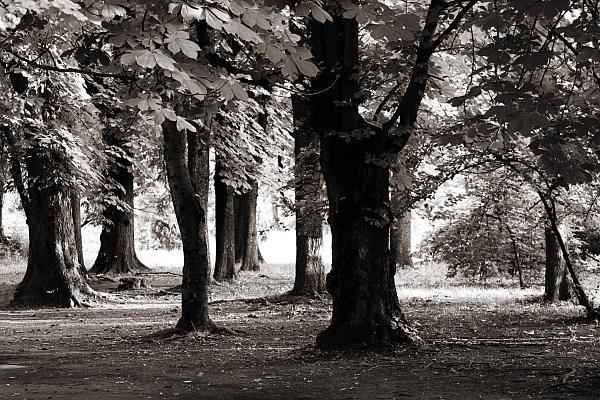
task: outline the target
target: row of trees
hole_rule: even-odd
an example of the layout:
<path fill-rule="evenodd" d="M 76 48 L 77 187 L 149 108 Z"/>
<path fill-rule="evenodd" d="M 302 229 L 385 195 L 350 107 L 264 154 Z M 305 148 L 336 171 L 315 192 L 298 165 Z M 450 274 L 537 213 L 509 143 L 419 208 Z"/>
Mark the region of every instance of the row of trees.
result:
<path fill-rule="evenodd" d="M 267 143 L 279 143 L 278 129 L 269 129 L 266 114 L 277 115 L 267 98 L 279 87 L 292 94 L 298 258 L 296 290 L 316 293 L 324 288 L 320 251 L 323 210 L 321 175 L 325 181 L 328 219 L 332 235 L 332 267 L 325 284 L 334 301 L 331 325 L 316 338 L 323 349 L 392 344 L 416 339 L 399 305 L 394 280 L 397 263 L 390 250 L 390 226 L 403 219 L 413 201 L 390 201 L 390 171 L 394 169 L 395 188 L 414 199 L 426 193 L 411 188 L 409 171 L 422 161 L 424 149 L 464 150 L 470 154 L 463 168 L 496 163 L 522 176 L 537 191 L 574 283 L 576 294 L 591 316 L 597 314 L 578 281 L 557 224 L 557 195 L 574 184 L 592 182 L 597 171 L 597 62 L 598 3 L 590 0 L 495 1 L 435 0 L 389 4 L 377 1 L 228 2 L 101 0 L 31 2 L 20 0 L 1 5 L 1 58 L 6 77 L 3 84 L 3 134 L 12 154 L 14 186 L 19 190 L 29 226 L 30 244 L 28 270 L 15 299 L 57 301 L 62 305 L 77 304 L 91 293 L 76 254 L 77 227 L 71 213 L 77 195 L 103 185 L 118 208 L 128 210 L 127 183 L 121 176 L 136 151 L 136 144 L 154 136 L 160 144 L 184 253 L 181 330 L 212 330 L 207 303 L 210 265 L 207 234 L 208 150 L 212 145 L 217 155 L 217 272 L 229 278 L 236 250 L 218 239 L 235 236 L 230 210 L 255 208 L 257 172 L 276 159 Z M 115 157 L 107 157 L 92 127 L 100 124 Z M 245 268 L 254 269 L 258 258 L 256 246 L 246 246 Z M 444 180 L 457 173 L 441 164 L 437 180 Z M 234 189 L 246 193 L 244 206 L 232 199 Z M 256 241 L 256 230 L 248 229 L 247 240 Z M 120 250 L 118 256 L 132 260 L 133 256 Z M 252 211 L 243 219 L 252 226 Z M 110 207 L 105 207 L 105 218 L 110 219 Z M 105 185 L 107 175 L 114 186 Z"/>

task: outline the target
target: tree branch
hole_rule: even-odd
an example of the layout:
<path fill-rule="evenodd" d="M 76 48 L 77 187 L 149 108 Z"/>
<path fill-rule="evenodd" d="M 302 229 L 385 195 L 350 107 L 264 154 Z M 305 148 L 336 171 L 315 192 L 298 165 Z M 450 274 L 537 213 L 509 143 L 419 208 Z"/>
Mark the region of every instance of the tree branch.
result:
<path fill-rule="evenodd" d="M 406 146 L 411 135 L 412 128 L 416 121 L 421 102 L 423 98 L 429 76 L 428 70 L 431 57 L 438 47 L 451 33 L 457 29 L 463 18 L 479 0 L 471 0 L 459 11 L 454 19 L 442 33 L 434 40 L 434 35 L 439 24 L 441 11 L 447 8 L 449 4 L 442 0 L 431 0 L 418 49 L 414 67 L 404 95 L 390 119 L 383 124 L 383 132 L 387 134 L 397 122 L 407 129 L 402 129 L 400 134 L 390 138 L 389 148 L 396 152 L 400 151 Z"/>
<path fill-rule="evenodd" d="M 63 68 L 51 65 L 41 64 L 33 60 L 31 60 L 14 52 L 10 49 L 4 48 L 4 50 L 19 60 L 34 68 L 43 70 L 48 71 L 52 71 L 62 73 L 75 73 L 83 75 L 94 76 L 94 77 L 113 78 L 118 79 L 126 81 L 134 81 L 135 77 L 132 75 L 105 73 L 77 68 Z"/>

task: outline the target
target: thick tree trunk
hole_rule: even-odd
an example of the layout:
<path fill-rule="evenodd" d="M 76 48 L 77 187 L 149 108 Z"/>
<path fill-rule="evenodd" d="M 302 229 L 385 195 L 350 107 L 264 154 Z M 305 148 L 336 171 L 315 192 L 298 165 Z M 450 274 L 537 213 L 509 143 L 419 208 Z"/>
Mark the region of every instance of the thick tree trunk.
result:
<path fill-rule="evenodd" d="M 260 263 L 258 243 L 257 224 L 257 210 L 258 184 L 255 180 L 249 183 L 252 188 L 247 192 L 239 196 L 240 205 L 239 208 L 241 212 L 241 219 L 245 220 L 242 226 L 247 229 L 241 233 L 241 239 L 243 242 L 243 252 L 240 271 L 260 271 Z"/>
<path fill-rule="evenodd" d="M 389 204 L 389 167 L 368 161 L 369 155 L 383 155 L 387 138 L 382 130 L 369 126 L 359 115 L 357 93 L 361 93 L 357 84 L 358 46 L 358 25 L 356 20 L 334 16 L 334 22 L 312 23 L 313 55 L 322 63 L 321 74 L 313 81 L 313 88 L 319 94 L 311 97 L 316 111 L 313 117 L 313 126 L 321 137 L 321 164 L 326 183 L 329 203 L 329 223 L 332 235 L 332 268 L 327 277 L 327 288 L 333 299 L 333 312 L 330 326 L 317 336 L 317 345 L 324 349 L 340 349 L 367 346 L 379 347 L 410 340 L 410 331 L 400 307 L 394 282 L 395 268 L 390 259 L 389 238 L 391 211 Z"/>
<path fill-rule="evenodd" d="M 235 264 L 235 252 L 234 197 L 233 188 L 227 185 L 223 180 L 224 166 L 217 160 L 215 171 L 215 218 L 216 240 L 216 258 L 213 278 L 217 281 L 224 281 L 236 279 Z"/>
<path fill-rule="evenodd" d="M 545 274 L 545 289 L 544 300 L 550 303 L 554 303 L 560 300 L 568 300 L 570 297 L 570 286 L 564 262 L 562 261 L 561 252 L 557 238 L 551 227 L 547 226 L 545 229 L 545 243 L 546 251 Z"/>
<path fill-rule="evenodd" d="M 111 157 L 109 161 L 108 170 L 109 177 L 112 181 L 109 196 L 116 198 L 122 204 L 118 205 L 113 202 L 105 204 L 103 215 L 106 221 L 103 226 L 100 238 L 100 248 L 95 262 L 89 272 L 96 274 L 103 274 L 118 275 L 147 270 L 149 269 L 138 258 L 135 251 L 134 228 L 134 195 L 133 191 L 134 181 L 129 143 L 132 134 L 115 129 L 106 129 L 104 139 L 107 145 L 116 147 L 124 155 Z"/>
<path fill-rule="evenodd" d="M 27 271 L 23 280 L 17 287 L 12 304 L 21 305 L 48 305 L 69 307 L 82 305 L 84 298 L 95 294 L 88 285 L 79 263 L 76 244 L 71 202 L 72 196 L 69 188 L 59 181 L 49 182 L 51 172 L 58 167 L 54 164 L 52 154 L 46 154 L 50 149 L 38 149 L 30 152 L 27 162 L 29 189 L 27 193 L 29 238 L 29 247 Z"/>
<path fill-rule="evenodd" d="M 175 328 L 185 332 L 192 331 L 205 331 L 214 329 L 214 323 L 209 319 L 208 306 L 208 287 L 210 279 L 210 271 L 208 250 L 207 223 L 207 207 L 194 192 L 194 188 L 186 157 L 186 132 L 177 130 L 175 123 L 167 120 L 163 125 L 164 147 L 164 154 L 168 180 L 176 216 L 181 235 L 184 257 L 182 289 L 182 314 Z"/>
<path fill-rule="evenodd" d="M 296 240 L 295 282 L 291 294 L 296 295 L 317 295 L 325 292 L 325 276 L 324 267 L 321 256 L 323 231 L 322 227 L 324 204 L 322 197 L 323 193 L 323 181 L 320 166 L 319 136 L 312 130 L 311 123 L 312 110 L 309 100 L 294 94 L 292 98 L 294 125 L 294 134 L 295 146 L 294 150 L 295 160 L 294 178 L 295 186 Z"/>

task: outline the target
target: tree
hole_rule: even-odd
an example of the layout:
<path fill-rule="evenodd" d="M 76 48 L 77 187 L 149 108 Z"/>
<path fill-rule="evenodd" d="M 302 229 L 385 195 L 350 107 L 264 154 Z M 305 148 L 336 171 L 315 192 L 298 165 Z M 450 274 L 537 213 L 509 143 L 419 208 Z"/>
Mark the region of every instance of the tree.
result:
<path fill-rule="evenodd" d="M 134 228 L 134 214 L 133 210 L 134 204 L 134 183 L 131 142 L 131 132 L 125 132 L 116 126 L 103 130 L 104 140 L 113 156 L 108 158 L 107 175 L 108 173 L 110 191 L 103 212 L 104 219 L 100 239 L 100 248 L 95 262 L 89 272 L 96 274 L 125 274 L 149 270 L 138 258 L 135 251 Z"/>
<path fill-rule="evenodd" d="M 392 174 L 391 194 L 390 199 L 392 211 L 395 217 L 390 232 L 390 246 L 392 262 L 398 268 L 413 267 L 412 256 L 411 230 L 412 226 L 411 220 L 412 216 L 412 212 L 410 207 L 403 203 L 405 199 L 410 197 L 404 192 L 409 191 L 405 186 L 407 179 L 408 170 L 404 167 Z"/>
<path fill-rule="evenodd" d="M 323 215 L 324 211 L 323 190 L 323 181 L 319 161 L 319 139 L 316 133 L 311 128 L 312 115 L 315 111 L 311 108 L 311 103 L 309 99 L 300 95 L 292 95 L 292 103 L 294 126 L 294 154 L 295 158 L 294 179 L 295 200 L 294 209 L 296 217 L 296 249 L 295 280 L 291 294 L 315 296 L 325 292 L 325 272 L 321 255 L 323 236 Z"/>
<path fill-rule="evenodd" d="M 369 19 L 356 3 L 342 3 L 340 11 L 328 6 L 332 20 L 324 23 L 312 23 L 311 28 L 312 51 L 321 68 L 321 72 L 313 81 L 313 87 L 318 94 L 313 96 L 315 111 L 312 124 L 321 141 L 321 165 L 326 184 L 329 207 L 329 223 L 332 234 L 332 268 L 327 277 L 327 289 L 333 298 L 333 313 L 330 326 L 316 337 L 318 346 L 325 349 L 345 348 L 359 346 L 379 346 L 404 342 L 415 337 L 400 308 L 394 283 L 395 267 L 389 260 L 389 226 L 391 221 L 389 203 L 389 163 L 381 162 L 386 154 L 402 150 L 410 137 L 427 84 L 429 62 L 435 50 L 457 26 L 476 1 L 461 4 L 450 24 L 438 37 L 434 37 L 442 16 L 451 5 L 443 1 L 433 0 L 429 5 L 410 78 L 402 97 L 385 122 L 365 120 L 359 112 L 360 97 L 359 72 L 359 20 L 366 23 Z M 387 18 L 404 26 L 407 20 L 414 21 L 414 14 L 408 18 L 389 11 Z M 390 136 L 390 130 L 399 121 L 399 135 Z"/>
<path fill-rule="evenodd" d="M 568 300 L 570 296 L 569 284 L 566 269 L 562 259 L 557 239 L 549 223 L 545 230 L 546 259 L 545 274 L 545 287 L 544 300 L 551 303 L 554 303 L 560 300 Z"/>
<path fill-rule="evenodd" d="M 243 195 L 236 196 L 235 219 L 238 223 L 235 228 L 235 248 L 241 250 L 241 271 L 259 271 L 261 261 L 259 256 L 257 224 L 256 217 L 257 213 L 258 185 L 256 181 L 252 181 L 248 184 L 252 187 L 248 192 L 241 194 Z"/>
<path fill-rule="evenodd" d="M 195 169 L 190 170 L 185 151 L 196 153 L 199 149 L 195 147 L 199 142 L 189 140 L 186 132 L 177 129 L 176 123 L 166 120 L 163 124 L 164 146 L 164 155 L 169 185 L 182 240 L 184 257 L 182 301 L 182 312 L 176 328 L 182 331 L 213 331 L 215 327 L 208 314 L 208 289 L 210 269 L 209 262 L 207 230 L 207 221 L 208 207 L 196 193 L 193 181 L 192 174 L 199 171 Z"/>
<path fill-rule="evenodd" d="M 226 184 L 224 180 L 225 168 L 221 162 L 217 160 L 215 171 L 215 215 L 216 257 L 214 273 L 214 279 L 218 281 L 232 280 L 236 278 L 235 265 L 235 235 L 237 231 L 235 229 L 234 189 L 230 186 Z"/>

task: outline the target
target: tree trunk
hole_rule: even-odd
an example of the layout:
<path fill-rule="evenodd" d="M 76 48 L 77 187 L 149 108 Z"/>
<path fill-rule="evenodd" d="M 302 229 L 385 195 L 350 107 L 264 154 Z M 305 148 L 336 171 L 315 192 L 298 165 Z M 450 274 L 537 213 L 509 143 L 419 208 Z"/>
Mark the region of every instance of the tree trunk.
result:
<path fill-rule="evenodd" d="M 49 154 L 51 149 L 32 149 L 26 161 L 29 187 L 27 195 L 27 221 L 29 229 L 29 246 L 27 270 L 22 282 L 17 287 L 11 304 L 22 305 L 47 305 L 69 307 L 80 306 L 86 296 L 93 296 L 94 292 L 87 284 L 79 264 L 71 202 L 72 196 L 69 188 L 59 180 L 54 180 L 49 174 L 59 168 L 55 163 L 53 154 Z"/>
<path fill-rule="evenodd" d="M 0 189 L 0 243 L 3 243 L 2 244 L 7 242 L 7 238 L 4 231 L 3 224 L 3 214 L 4 194 L 5 194 L 4 189 L 4 184 L 1 184 Z"/>
<path fill-rule="evenodd" d="M 216 240 L 216 258 L 213 278 L 217 281 L 224 281 L 236 279 L 235 264 L 235 247 L 234 204 L 234 197 L 233 188 L 227 185 L 223 180 L 224 166 L 217 160 L 215 168 L 215 218 Z"/>
<path fill-rule="evenodd" d="M 207 207 L 195 193 L 186 158 L 186 131 L 178 131 L 174 122 L 166 121 L 163 125 L 164 147 L 163 147 L 168 180 L 176 216 L 181 235 L 184 257 L 182 289 L 182 314 L 175 328 L 181 331 L 206 331 L 214 329 L 214 323 L 209 319 L 208 306 L 208 290 L 210 271 L 208 250 L 207 223 Z"/>
<path fill-rule="evenodd" d="M 103 215 L 105 220 L 100 238 L 100 248 L 95 262 L 89 272 L 96 274 L 109 274 L 114 275 L 127 274 L 140 271 L 149 270 L 138 258 L 135 251 L 134 228 L 134 181 L 131 158 L 133 155 L 129 146 L 132 134 L 116 129 L 107 129 L 104 133 L 104 138 L 106 145 L 117 148 L 119 156 L 109 157 L 108 172 L 112 187 L 108 195 L 118 200 L 119 204 L 112 202 L 105 204 Z"/>
<path fill-rule="evenodd" d="M 570 299 L 572 288 L 568 276 L 568 272 L 562 259 L 561 254 L 561 250 L 559 246 L 557 238 L 551 227 L 547 226 L 545 230 L 546 256 L 545 277 L 545 290 L 544 299 L 546 302 L 553 303 Z"/>
<path fill-rule="evenodd" d="M 77 259 L 83 274 L 85 275 L 87 272 L 85 267 L 85 263 L 83 251 L 82 235 L 81 228 L 81 215 L 80 198 L 78 194 L 73 190 L 71 192 L 71 210 L 73 221 L 75 240 L 77 252 Z"/>
<path fill-rule="evenodd" d="M 210 159 L 209 131 L 196 125 L 197 132 L 187 132 L 188 154 L 188 168 L 196 197 L 198 198 L 204 210 L 208 210 L 210 186 L 211 183 L 209 165 L 210 165 Z M 207 265 L 211 265 L 210 259 L 209 242 L 207 239 L 206 244 L 206 253 L 209 257 Z M 205 230 L 204 235 L 209 238 L 208 228 L 208 224 L 205 224 Z"/>
<path fill-rule="evenodd" d="M 260 271 L 260 264 L 258 244 L 257 223 L 256 217 L 257 213 L 258 183 L 253 180 L 250 184 L 252 188 L 247 192 L 239 196 L 240 204 L 239 208 L 242 214 L 240 218 L 246 221 L 241 225 L 247 229 L 241 233 L 244 246 L 243 247 L 242 263 L 240 269 L 242 271 Z"/>
<path fill-rule="evenodd" d="M 317 345 L 324 349 L 340 349 L 367 346 L 379 347 L 411 340 L 410 330 L 400 307 L 394 282 L 395 268 L 390 259 L 389 236 L 391 213 L 389 202 L 389 168 L 381 163 L 367 162 L 370 155 L 381 155 L 387 150 L 384 146 L 387 138 L 382 130 L 368 125 L 359 115 L 357 93 L 360 93 L 357 81 L 358 49 L 358 25 L 356 20 L 334 16 L 334 22 L 312 23 L 313 54 L 321 64 L 321 73 L 313 82 L 313 88 L 318 94 L 310 97 L 314 102 L 313 126 L 321 138 L 321 165 L 326 184 L 329 203 L 329 223 L 332 235 L 332 268 L 327 277 L 327 289 L 333 299 L 333 312 L 330 326 L 317 336 Z"/>
<path fill-rule="evenodd" d="M 392 261 L 397 269 L 411 267 L 413 266 L 412 258 L 411 235 L 411 220 L 412 214 L 411 210 L 405 210 L 400 216 L 395 218 L 395 221 L 392 225 L 390 233 L 390 246 Z M 393 196 L 394 190 L 392 193 L 392 198 Z"/>
<path fill-rule="evenodd" d="M 412 256 L 412 249 L 411 236 L 412 220 L 411 222 L 412 212 L 406 205 L 408 189 L 403 188 L 403 182 L 409 173 L 407 167 L 402 167 L 392 175 L 391 195 L 390 197 L 394 220 L 391 227 L 390 234 L 390 246 L 392 261 L 397 269 L 409 267 L 413 267 Z"/>
<path fill-rule="evenodd" d="M 237 194 L 233 194 L 234 213 L 233 211 L 234 216 L 235 248 L 235 264 L 242 264 L 246 245 L 247 245 L 248 227 L 248 217 L 245 212 L 247 210 L 246 203 L 247 193 Z"/>
<path fill-rule="evenodd" d="M 547 215 L 549 224 L 554 234 L 557 241 L 567 269 L 571 278 L 573 287 L 573 291 L 579 302 L 586 310 L 588 318 L 598 319 L 600 316 L 600 308 L 595 308 L 586 293 L 582 285 L 571 261 L 567 248 L 559 230 L 558 226 L 555 201 L 553 197 L 549 196 L 539 190 L 538 193 L 543 204 Z"/>
<path fill-rule="evenodd" d="M 294 94 L 292 98 L 294 125 L 294 134 L 295 146 L 294 150 L 295 160 L 294 178 L 295 182 L 296 246 L 295 282 L 291 294 L 296 295 L 317 295 L 325 292 L 325 274 L 321 254 L 323 239 L 323 231 L 322 227 L 324 206 L 322 197 L 323 193 L 323 181 L 319 161 L 319 139 L 316 133 L 311 129 L 311 106 L 309 100 Z"/>

